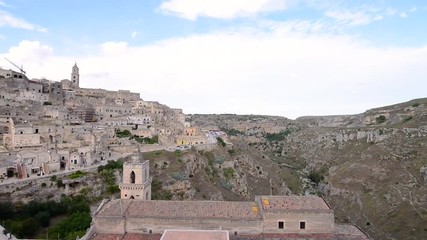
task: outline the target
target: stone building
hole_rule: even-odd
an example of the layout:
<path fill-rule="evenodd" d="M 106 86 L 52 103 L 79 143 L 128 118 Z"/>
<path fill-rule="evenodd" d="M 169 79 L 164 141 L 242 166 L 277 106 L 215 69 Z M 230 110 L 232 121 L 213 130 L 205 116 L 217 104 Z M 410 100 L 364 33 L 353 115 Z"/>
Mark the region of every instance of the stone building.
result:
<path fill-rule="evenodd" d="M 94 216 L 91 229 L 88 233 L 88 237 L 92 239 L 111 239 L 116 238 L 124 239 L 131 236 L 136 239 L 144 239 L 144 235 L 150 234 L 155 239 L 163 239 L 171 229 L 191 231 L 210 230 L 219 230 L 226 231 L 235 239 L 288 239 L 292 238 L 305 239 L 368 239 L 368 236 L 355 226 L 350 225 L 334 224 L 334 212 L 323 198 L 315 196 L 256 196 L 254 201 L 242 202 L 216 201 L 164 201 L 150 200 L 147 190 L 151 187 L 151 179 L 148 174 L 148 160 L 143 163 L 139 162 L 139 155 L 134 155 L 131 163 L 125 163 L 123 167 L 123 182 L 120 186 L 121 192 L 121 199 L 112 200 L 100 206 Z"/>
<path fill-rule="evenodd" d="M 79 88 L 79 69 L 76 63 L 75 64 L 72 69 L 71 77 L 72 87 L 77 88 Z"/>
<path fill-rule="evenodd" d="M 140 158 L 140 154 L 136 154 L 132 156 L 132 162 L 126 163 L 123 164 L 123 183 L 120 184 L 121 195 L 121 199 L 132 199 L 147 200 L 151 200 L 151 185 L 152 179 L 149 175 L 149 160 L 141 162 Z"/>

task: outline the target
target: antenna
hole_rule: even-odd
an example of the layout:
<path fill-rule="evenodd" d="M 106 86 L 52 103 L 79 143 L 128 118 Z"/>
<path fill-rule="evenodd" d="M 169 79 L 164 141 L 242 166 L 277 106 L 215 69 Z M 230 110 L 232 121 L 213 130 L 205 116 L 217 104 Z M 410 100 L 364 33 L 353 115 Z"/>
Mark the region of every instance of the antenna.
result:
<path fill-rule="evenodd" d="M 3 58 L 6 60 L 11 64 L 20 70 L 21 73 L 25 74 L 27 73 L 23 70 L 23 66 L 20 67 L 14 63 L 10 60 L 5 57 Z"/>

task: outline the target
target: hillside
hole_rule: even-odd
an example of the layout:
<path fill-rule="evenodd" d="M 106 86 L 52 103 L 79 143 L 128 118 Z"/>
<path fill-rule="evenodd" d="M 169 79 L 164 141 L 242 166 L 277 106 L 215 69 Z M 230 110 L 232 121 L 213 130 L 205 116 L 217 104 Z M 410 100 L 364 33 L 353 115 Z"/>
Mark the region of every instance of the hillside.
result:
<path fill-rule="evenodd" d="M 294 121 L 277 117 L 223 115 L 194 115 L 190 117 L 196 125 L 209 124 L 224 130 L 230 134 L 234 150 L 243 156 L 233 158 L 237 169 L 241 164 L 235 158 L 261 156 L 257 160 L 260 166 L 270 166 L 265 171 L 267 176 L 265 180 L 256 182 L 247 181 L 249 188 L 255 189 L 259 186 L 268 187 L 271 178 L 274 194 L 286 193 L 285 189 L 289 189 L 292 194 L 316 194 L 325 196 L 336 212 L 336 222 L 352 222 L 363 228 L 375 239 L 427 239 L 427 99 L 419 99 L 408 102 L 370 110 L 361 114 L 346 116 L 300 117 Z"/>
<path fill-rule="evenodd" d="M 153 177 L 153 199 L 197 200 L 251 200 L 256 195 L 302 195 L 307 194 L 324 196 L 335 211 L 336 223 L 356 223 L 374 239 L 427 239 L 427 99 L 419 99 L 408 102 L 370 110 L 362 114 L 343 116 L 303 117 L 293 120 L 282 117 L 249 115 L 187 115 L 194 126 L 223 130 L 230 136 L 224 145 L 220 140 L 217 145 L 195 148 L 184 151 L 157 151 L 144 153 L 144 158 L 150 160 L 150 173 Z M 121 182 L 120 171 L 110 172 L 106 175 L 95 170 L 81 178 L 59 177 L 69 183 L 69 187 L 59 186 L 57 181 L 47 178 L 37 181 L 28 181 L 12 186 L 2 186 L 1 200 L 20 201 L 59 199 L 61 194 L 73 195 L 90 192 L 93 199 L 101 199 L 116 191 L 109 188 L 106 179 L 113 185 Z"/>

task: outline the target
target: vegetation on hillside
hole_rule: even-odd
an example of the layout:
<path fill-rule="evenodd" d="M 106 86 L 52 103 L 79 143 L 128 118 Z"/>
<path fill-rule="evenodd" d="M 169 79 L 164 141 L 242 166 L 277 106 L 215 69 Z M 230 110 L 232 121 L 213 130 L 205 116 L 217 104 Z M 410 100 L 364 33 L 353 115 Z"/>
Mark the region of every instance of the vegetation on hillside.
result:
<path fill-rule="evenodd" d="M 27 204 L 6 202 L 0 202 L 0 219 L 3 223 L 7 231 L 19 238 L 33 238 L 56 239 L 64 239 L 75 240 L 77 236 L 82 237 L 85 233 L 86 229 L 90 226 L 91 219 L 89 206 L 91 202 L 86 197 L 81 195 L 73 197 L 68 197 L 63 195 L 60 201 L 50 201 L 42 202 L 32 201 Z M 54 222 L 53 219 L 62 219 L 59 221 Z"/>
<path fill-rule="evenodd" d="M 283 141 L 291 132 L 288 128 L 287 130 L 281 131 L 278 133 L 267 133 L 265 136 L 265 138 L 269 141 Z"/>
<path fill-rule="evenodd" d="M 114 161 L 108 161 L 108 163 L 104 166 L 99 166 L 98 168 L 98 172 L 106 185 L 106 193 L 110 195 L 117 193 L 120 191 L 119 187 L 116 183 L 116 177 L 115 172 L 117 171 L 122 172 L 123 164 L 123 160 L 118 159 L 120 160 Z"/>

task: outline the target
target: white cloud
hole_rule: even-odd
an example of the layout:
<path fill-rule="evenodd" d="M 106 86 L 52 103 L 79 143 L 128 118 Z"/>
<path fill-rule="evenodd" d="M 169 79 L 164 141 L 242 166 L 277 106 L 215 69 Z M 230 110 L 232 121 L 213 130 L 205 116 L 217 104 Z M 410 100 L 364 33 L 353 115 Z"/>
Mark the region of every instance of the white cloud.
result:
<path fill-rule="evenodd" d="M 16 28 L 31 30 L 43 32 L 47 32 L 47 29 L 32 24 L 22 19 L 17 18 L 4 11 L 0 11 L 0 27 L 5 26 L 9 27 Z"/>
<path fill-rule="evenodd" d="M 359 10 L 359 11 L 342 10 L 340 11 L 335 10 L 333 11 L 328 11 L 324 14 L 328 17 L 335 19 L 338 23 L 343 24 L 347 24 L 356 26 L 361 25 L 366 25 L 371 23 L 375 21 L 383 20 L 383 16 L 379 14 L 373 14 L 366 11 Z"/>
<path fill-rule="evenodd" d="M 391 16 L 395 15 L 397 11 L 396 10 L 396 9 L 390 7 L 386 9 L 386 14 Z"/>
<path fill-rule="evenodd" d="M 305 22 L 304 28 L 290 27 L 299 23 L 269 23 L 268 27 L 239 30 L 230 30 L 170 39 L 153 44 L 140 46 L 130 46 L 125 42 L 109 42 L 100 45 L 98 53 L 78 58 L 74 56 L 56 56 L 52 49 L 37 42 L 23 42 L 18 46 L 10 49 L 6 56 L 25 66 L 30 77 L 47 77 L 54 80 L 69 78 L 72 66 L 76 60 L 81 72 L 81 86 L 88 87 L 114 89 L 127 89 L 141 93 L 142 98 L 148 100 L 157 100 L 173 107 L 182 107 L 186 113 L 244 113 L 280 115 L 294 118 L 303 115 L 358 113 L 368 108 L 424 96 L 427 85 L 424 80 L 427 73 L 427 48 L 376 48 L 351 37 L 325 34 L 320 31 L 304 31 L 311 28 L 310 23 Z"/>
<path fill-rule="evenodd" d="M 224 19 L 232 19 L 238 17 L 242 17 L 253 16 L 259 13 L 264 12 L 280 11 L 286 9 L 290 3 L 296 0 L 229 0 L 225 1 L 215 0 L 167 0 L 161 4 L 160 8 L 163 12 L 175 15 L 179 17 L 191 20 L 195 20 L 199 17 L 206 17 Z"/>
<path fill-rule="evenodd" d="M 131 33 L 131 38 L 136 38 L 138 34 L 139 33 L 135 31 Z"/>
<path fill-rule="evenodd" d="M 413 7 L 406 12 L 405 11 L 400 13 L 399 16 L 403 18 L 407 18 L 409 15 L 409 13 L 413 13 L 417 11 L 417 8 L 415 7 Z"/>
<path fill-rule="evenodd" d="M 0 6 L 3 7 L 11 7 L 11 6 L 4 2 L 5 1 L 0 1 Z"/>

